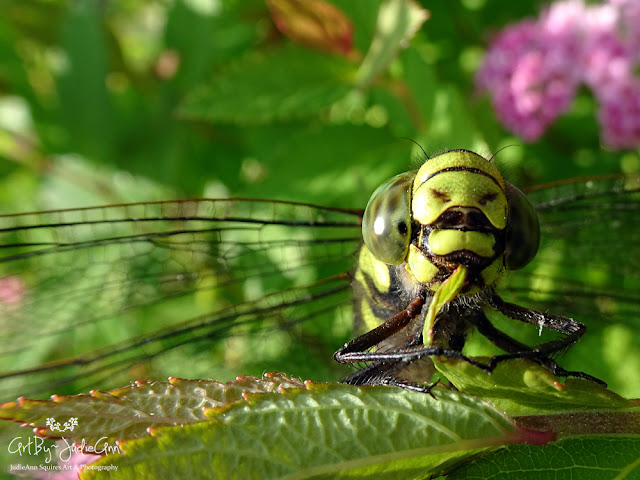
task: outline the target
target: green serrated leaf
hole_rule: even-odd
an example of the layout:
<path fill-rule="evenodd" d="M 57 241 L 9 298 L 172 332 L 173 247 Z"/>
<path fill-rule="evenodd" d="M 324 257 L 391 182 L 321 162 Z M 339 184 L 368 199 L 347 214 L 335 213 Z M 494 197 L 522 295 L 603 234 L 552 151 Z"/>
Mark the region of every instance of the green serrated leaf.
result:
<path fill-rule="evenodd" d="M 98 465 L 118 467 L 109 473 L 109 478 L 152 478 L 299 479 L 372 478 L 381 479 L 422 478 L 491 447 L 515 441 L 523 441 L 522 432 L 516 429 L 508 419 L 479 399 L 437 388 L 433 390 L 434 398 L 429 395 L 390 387 L 358 387 L 335 384 L 307 384 L 307 389 L 287 390 L 282 394 L 259 394 L 248 397 L 248 401 L 206 411 L 210 420 L 177 428 L 171 427 L 152 429 L 152 437 L 120 443 L 124 455 L 104 458 Z M 100 478 L 97 471 L 86 471 L 84 478 Z"/>
<path fill-rule="evenodd" d="M 460 391 L 486 399 L 500 409 L 512 416 L 569 411 L 580 409 L 618 409 L 632 406 L 631 402 L 596 383 L 580 379 L 570 379 L 562 383 L 544 367 L 527 360 L 511 360 L 500 363 L 490 375 L 478 368 L 466 362 L 448 359 L 434 362 L 436 367 Z"/>
<path fill-rule="evenodd" d="M 247 393 L 272 392 L 282 388 L 301 388 L 303 384 L 279 374 L 269 374 L 259 379 L 252 377 L 239 377 L 237 381 L 226 384 L 208 380 L 190 380 L 171 378 L 169 382 L 137 382 L 131 386 L 107 392 L 95 391 L 88 395 L 53 396 L 51 400 L 43 401 L 22 398 L 15 402 L 10 402 L 0 406 L 0 418 L 13 420 L 35 429 L 37 434 L 46 438 L 65 438 L 94 445 L 98 440 L 105 440 L 112 444 L 120 440 L 148 436 L 148 429 L 166 425 L 180 425 L 205 420 L 204 408 L 220 407 L 242 399 L 242 395 Z M 51 429 L 47 421 L 50 417 L 61 425 L 73 417 L 77 424 L 72 430 Z"/>
<path fill-rule="evenodd" d="M 214 122 L 233 123 L 248 125 L 302 118 L 312 115 L 326 108 L 344 96 L 353 86 L 356 67 L 341 57 L 322 54 L 295 46 L 264 53 L 255 53 L 237 62 L 226 71 L 217 75 L 210 84 L 202 87 L 186 98 L 178 113 L 187 118 Z"/>
<path fill-rule="evenodd" d="M 640 478 L 640 435 L 631 435 L 626 437 L 596 436 L 566 439 L 542 448 L 529 445 L 511 445 L 497 450 L 466 464 L 449 475 L 447 480 L 472 480 L 476 479 L 509 480 L 516 478 L 520 480 L 539 480 L 565 478 L 576 480 L 602 480 L 607 479 L 628 480 Z"/>
<path fill-rule="evenodd" d="M 410 0 L 389 0 L 381 6 L 378 15 L 376 32 L 370 47 L 358 71 L 358 86 L 368 86 L 380 71 L 384 70 L 394 58 L 400 48 L 408 45 L 411 38 L 428 17 L 428 12 Z"/>

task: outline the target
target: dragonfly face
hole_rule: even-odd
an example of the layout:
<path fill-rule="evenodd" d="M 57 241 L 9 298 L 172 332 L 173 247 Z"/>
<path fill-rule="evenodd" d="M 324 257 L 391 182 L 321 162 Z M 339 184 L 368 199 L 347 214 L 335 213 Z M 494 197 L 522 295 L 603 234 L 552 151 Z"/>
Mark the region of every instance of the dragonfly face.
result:
<path fill-rule="evenodd" d="M 16 397 L 80 392 L 92 388 L 115 388 L 135 379 L 166 379 L 167 375 L 229 379 L 229 375 L 277 370 L 313 380 L 336 380 L 345 374 L 332 369 L 331 353 L 353 335 L 348 330 L 354 288 L 356 316 L 368 331 L 407 311 L 407 325 L 344 354 L 342 361 L 357 357 L 373 368 L 358 378 L 361 384 L 403 377 L 392 366 L 394 359 L 374 357 L 392 350 L 402 358 L 404 346 L 433 349 L 422 358 L 444 351 L 460 357 L 470 327 L 488 335 L 508 355 L 533 351 L 502 336 L 477 312 L 496 311 L 510 317 L 567 332 L 576 325 L 565 317 L 590 320 L 591 338 L 598 337 L 598 328 L 616 323 L 637 332 L 640 315 L 639 234 L 633 226 L 640 206 L 638 177 L 620 176 L 571 181 L 534 190 L 528 199 L 494 172 L 468 173 L 472 194 L 467 200 L 454 177 L 456 165 L 447 165 L 443 173 L 404 174 L 378 191 L 385 224 L 376 224 L 378 213 L 284 202 L 240 199 L 169 201 L 38 212 L 0 216 L 0 390 L 5 401 Z M 459 297 L 474 300 L 479 308 L 464 308 L 466 300 L 455 303 L 436 320 L 430 341 L 421 325 L 432 294 L 456 264 L 469 265 L 467 285 Z M 408 359 L 414 371 L 411 380 L 427 381 L 429 365 Z M 491 170 L 491 163 L 468 152 L 450 152 L 456 161 L 462 156 Z M 535 261 L 529 262 L 536 252 L 536 217 L 540 218 L 542 244 Z M 362 224 L 373 226 L 374 235 L 364 234 L 368 247 L 361 248 Z M 437 156 L 422 168 L 441 169 Z M 564 315 L 535 316 L 536 309 Z M 510 273 L 504 281 L 498 281 L 502 271 Z M 538 359 L 552 367 L 545 354 Z"/>

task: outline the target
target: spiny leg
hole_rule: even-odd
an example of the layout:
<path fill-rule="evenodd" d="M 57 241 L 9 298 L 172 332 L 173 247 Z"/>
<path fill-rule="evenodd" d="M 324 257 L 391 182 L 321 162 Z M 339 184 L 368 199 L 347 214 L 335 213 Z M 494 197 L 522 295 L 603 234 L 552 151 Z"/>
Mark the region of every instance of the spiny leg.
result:
<path fill-rule="evenodd" d="M 486 365 L 462 354 L 460 351 L 448 349 L 433 345 L 417 345 L 419 346 L 403 347 L 385 352 L 351 352 L 344 354 L 340 353 L 340 349 L 333 357 L 340 363 L 372 362 L 391 361 L 395 360 L 407 363 L 428 356 L 443 356 L 458 360 L 465 361 L 473 365 L 486 371 L 490 371 L 493 369 Z"/>
<path fill-rule="evenodd" d="M 482 311 L 470 319 L 480 333 L 495 345 L 509 354 L 493 356 L 487 365 L 492 372 L 500 362 L 511 359 L 527 358 L 543 366 L 556 376 L 581 378 L 592 381 L 606 387 L 606 383 L 599 379 L 583 372 L 575 371 L 568 371 L 563 368 L 548 355 L 557 352 L 572 345 L 584 334 L 586 327 L 582 324 L 566 317 L 544 314 L 502 301 L 497 295 L 491 299 L 491 305 L 495 306 L 496 297 L 501 302 L 501 306 L 507 306 L 504 310 L 498 309 L 507 317 L 531 323 L 568 334 L 565 338 L 539 344 L 533 347 L 528 346 L 519 342 L 493 326 Z M 510 313 L 526 313 L 526 319 L 507 314 L 505 310 Z M 535 317 L 535 323 L 527 320 Z M 568 325 L 572 326 L 570 329 L 562 328 Z"/>
<path fill-rule="evenodd" d="M 549 355 L 569 348 L 573 345 L 583 336 L 586 331 L 585 325 L 570 318 L 558 315 L 547 314 L 522 307 L 508 302 L 504 302 L 498 295 L 494 295 L 488 300 L 491 306 L 507 317 L 516 320 L 543 328 L 554 330 L 566 335 L 564 338 L 541 343 L 531 347 L 526 348 L 545 355 Z"/>
<path fill-rule="evenodd" d="M 362 360 L 359 359 L 351 360 L 352 356 L 363 352 L 383 341 L 407 326 L 411 320 L 417 317 L 420 313 L 425 300 L 421 295 L 411 302 L 405 310 L 399 312 L 388 320 L 366 333 L 343 345 L 339 350 L 334 353 L 334 359 L 340 363 L 354 363 Z"/>
<path fill-rule="evenodd" d="M 397 360 L 392 362 L 379 362 L 373 363 L 343 379 L 341 383 L 358 386 L 369 385 L 379 385 L 394 386 L 411 390 L 423 393 L 428 393 L 433 397 L 431 390 L 437 383 L 429 384 L 418 382 L 398 379 L 396 375 L 401 375 L 403 362 Z"/>
<path fill-rule="evenodd" d="M 421 313 L 424 302 L 424 298 L 420 296 L 410 303 L 406 309 L 398 313 L 377 327 L 347 343 L 334 353 L 334 359 L 340 363 L 355 363 L 362 361 L 361 356 L 366 354 L 367 350 L 377 345 L 404 328 Z M 399 368 L 401 361 L 397 360 L 389 361 L 382 361 L 378 355 L 375 363 L 366 366 L 342 380 L 342 383 L 353 385 L 388 385 L 395 380 L 394 374 Z M 411 344 L 417 340 L 411 337 L 406 344 Z"/>
<path fill-rule="evenodd" d="M 341 363 L 351 363 L 363 361 L 400 360 L 407 362 L 426 356 L 441 355 L 447 355 L 453 358 L 463 359 L 473 364 L 477 363 L 461 354 L 459 350 L 437 346 L 433 345 L 433 331 L 437 316 L 446 304 L 455 299 L 466 283 L 468 269 L 463 265 L 459 265 L 448 278 L 442 282 L 431 296 L 429 307 L 423 320 L 422 333 L 413 333 L 406 343 L 395 350 L 385 351 L 367 352 L 368 349 L 380 343 L 407 326 L 410 322 L 421 314 L 427 293 L 423 291 L 420 296 L 411 302 L 408 307 L 374 329 L 346 344 L 334 354 L 334 359 Z M 461 349 L 464 342 L 460 346 Z"/>

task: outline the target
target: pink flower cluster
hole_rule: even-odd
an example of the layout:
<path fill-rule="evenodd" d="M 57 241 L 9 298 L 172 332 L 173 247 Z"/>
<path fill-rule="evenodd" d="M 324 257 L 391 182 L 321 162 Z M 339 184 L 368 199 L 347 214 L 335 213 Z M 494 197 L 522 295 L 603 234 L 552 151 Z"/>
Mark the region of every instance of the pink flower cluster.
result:
<path fill-rule="evenodd" d="M 599 104 L 598 118 L 602 128 L 602 141 L 611 148 L 632 148 L 640 145 L 640 79 L 633 73 L 640 63 L 640 0 L 611 0 L 595 5 L 585 5 L 582 0 L 564 0 L 553 4 L 535 20 L 525 20 L 508 26 L 496 36 L 476 77 L 477 88 L 490 92 L 497 115 L 506 127 L 529 142 L 540 137 L 557 116 L 568 110 L 581 84 L 589 86 Z"/>

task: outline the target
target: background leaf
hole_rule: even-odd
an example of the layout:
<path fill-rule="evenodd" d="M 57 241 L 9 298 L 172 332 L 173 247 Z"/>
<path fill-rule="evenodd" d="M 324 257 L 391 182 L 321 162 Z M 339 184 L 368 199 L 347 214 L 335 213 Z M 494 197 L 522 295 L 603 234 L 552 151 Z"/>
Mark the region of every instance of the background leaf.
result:
<path fill-rule="evenodd" d="M 355 67 L 339 57 L 310 52 L 303 49 L 292 46 L 284 49 L 253 55 L 232 65 L 227 71 L 217 76 L 212 83 L 189 96 L 180 110 L 182 116 L 190 119 L 247 124 L 253 124 L 294 119 L 305 117 L 318 113 L 343 97 L 351 88 Z"/>
<path fill-rule="evenodd" d="M 378 12 L 377 29 L 368 51 L 361 64 L 358 73 L 358 85 L 363 86 L 369 85 L 380 71 L 384 70 L 397 54 L 398 49 L 406 47 L 417 30 L 428 17 L 428 13 L 411 0 L 389 0 L 382 4 Z"/>

